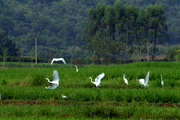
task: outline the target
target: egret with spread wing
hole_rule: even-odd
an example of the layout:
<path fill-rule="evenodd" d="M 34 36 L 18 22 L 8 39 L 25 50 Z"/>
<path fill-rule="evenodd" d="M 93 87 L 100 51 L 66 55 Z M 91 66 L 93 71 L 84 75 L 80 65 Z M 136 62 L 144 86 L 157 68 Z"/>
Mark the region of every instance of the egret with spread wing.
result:
<path fill-rule="evenodd" d="M 149 70 L 145 78 L 146 79 L 138 79 L 139 83 L 143 85 L 144 85 L 144 87 L 150 86 L 147 84 L 149 80 L 149 72 L 150 74 Z"/>
<path fill-rule="evenodd" d="M 51 81 L 47 78 L 44 79 L 48 80 L 49 83 L 51 83 L 51 86 L 47 87 L 44 88 L 49 89 L 54 89 L 59 86 L 59 76 L 57 70 L 54 70 L 53 73 L 53 81 Z"/>
<path fill-rule="evenodd" d="M 125 74 L 123 74 L 123 78 L 126 84 L 128 85 L 128 81 L 125 77 Z"/>
<path fill-rule="evenodd" d="M 66 64 L 66 60 L 65 62 L 64 58 L 53 58 L 51 62 L 51 66 L 52 65 L 54 61 L 61 61 L 65 64 Z"/>
<path fill-rule="evenodd" d="M 96 85 L 96 87 L 100 87 L 101 85 L 100 86 L 101 80 L 105 75 L 105 73 L 101 73 L 101 74 L 96 77 L 98 78 L 95 78 L 95 82 L 92 81 L 92 77 L 88 77 L 90 78 L 92 83 Z"/>
<path fill-rule="evenodd" d="M 161 84 L 164 88 L 164 82 L 162 78 L 162 75 L 160 75 L 161 77 Z"/>

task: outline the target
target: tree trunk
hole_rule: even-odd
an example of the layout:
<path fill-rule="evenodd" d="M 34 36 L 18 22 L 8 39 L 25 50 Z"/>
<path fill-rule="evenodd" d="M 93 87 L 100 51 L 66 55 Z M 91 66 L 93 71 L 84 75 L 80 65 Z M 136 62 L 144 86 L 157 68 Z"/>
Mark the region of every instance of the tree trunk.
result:
<path fill-rule="evenodd" d="M 158 27 L 157 30 L 157 41 L 156 45 L 158 45 Z M 156 50 L 156 54 L 158 52 L 157 48 Z M 156 60 L 157 62 L 157 59 Z"/>
<path fill-rule="evenodd" d="M 133 42 L 133 57 L 134 55 L 133 60 L 134 63 L 135 59 L 134 61 L 135 54 L 135 45 L 136 37 L 136 33 L 135 31 Z"/>
<path fill-rule="evenodd" d="M 5 56 L 4 54 L 4 58 L 3 63 L 4 61 L 3 66 L 4 68 L 5 66 Z"/>
<path fill-rule="evenodd" d="M 106 55 L 104 58 L 105 65 L 108 65 L 108 57 Z"/>
<path fill-rule="evenodd" d="M 128 37 L 129 32 L 128 29 L 128 23 L 127 25 L 127 38 L 125 44 L 125 50 L 126 48 L 125 52 L 126 50 L 125 54 L 126 58 L 125 56 L 125 61 L 126 63 L 127 53 L 127 49 Z"/>
<path fill-rule="evenodd" d="M 149 31 L 150 33 L 150 19 L 149 17 L 148 30 L 148 37 L 147 50 L 147 61 L 149 61 L 149 47 L 150 37 L 149 33 L 150 35 Z"/>
<path fill-rule="evenodd" d="M 154 45 L 154 40 L 155 28 L 155 22 L 154 25 L 153 31 L 153 35 L 152 48 L 152 62 L 154 59 L 153 60 L 154 55 L 153 51 Z M 156 18 L 155 19 L 156 21 Z"/>

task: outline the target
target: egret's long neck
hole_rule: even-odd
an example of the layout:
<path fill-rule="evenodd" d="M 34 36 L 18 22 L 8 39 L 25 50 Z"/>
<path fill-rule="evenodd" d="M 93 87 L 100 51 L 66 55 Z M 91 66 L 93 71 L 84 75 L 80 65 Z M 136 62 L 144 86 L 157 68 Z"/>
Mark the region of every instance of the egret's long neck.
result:
<path fill-rule="evenodd" d="M 45 78 L 48 80 L 49 83 L 51 81 L 47 78 Z"/>
<path fill-rule="evenodd" d="M 90 78 L 92 83 L 93 83 L 92 78 L 93 77 L 88 77 Z"/>
<path fill-rule="evenodd" d="M 125 78 L 125 74 L 124 73 L 123 78 Z"/>

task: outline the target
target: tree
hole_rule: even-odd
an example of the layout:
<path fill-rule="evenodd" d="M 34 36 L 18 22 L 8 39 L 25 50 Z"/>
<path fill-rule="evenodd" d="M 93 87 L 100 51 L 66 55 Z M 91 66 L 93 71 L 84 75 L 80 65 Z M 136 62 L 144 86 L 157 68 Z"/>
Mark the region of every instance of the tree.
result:
<path fill-rule="evenodd" d="M 102 57 L 104 59 L 104 63 L 107 65 L 108 65 L 108 61 L 109 59 L 112 55 L 111 51 L 113 51 L 110 49 L 113 49 L 113 42 L 110 41 L 112 41 L 111 37 L 108 36 L 108 32 L 105 30 L 101 28 L 100 30 L 96 32 L 96 34 L 92 40 L 92 44 L 93 48 L 96 52 L 96 54 L 99 54 L 101 58 Z"/>
<path fill-rule="evenodd" d="M 141 60 L 141 55 L 142 51 L 144 48 L 144 47 L 146 44 L 147 39 L 143 35 L 145 28 L 145 13 L 144 8 L 140 8 L 138 12 L 138 15 L 136 20 L 137 30 L 137 39 L 138 51 L 138 55 L 140 58 L 140 62 Z"/>
<path fill-rule="evenodd" d="M 1 50 L 3 54 L 4 58 L 3 59 L 3 63 L 4 61 L 3 65 L 5 68 L 5 60 L 8 52 L 8 48 L 4 48 L 6 47 L 2 48 L 1 49 Z"/>
<path fill-rule="evenodd" d="M 4 55 L 4 53 L 3 53 L 5 49 L 9 49 L 7 51 L 7 55 L 12 56 L 17 56 L 17 50 L 15 42 L 12 40 L 7 36 L 5 31 L 1 30 L 0 31 L 0 44 L 1 42 L 0 47 L 1 50 L 0 55 Z"/>
<path fill-rule="evenodd" d="M 122 7 L 121 2 L 117 0 L 114 5 L 114 9 L 111 5 L 106 6 L 105 4 L 101 5 L 99 2 L 94 10 L 92 6 L 89 11 L 83 36 L 82 35 L 83 46 L 92 52 L 96 50 L 95 55 L 104 59 L 104 63 L 107 65 L 110 59 L 114 61 L 117 57 L 122 56 L 123 50 L 126 50 L 125 55 L 127 60 L 127 52 L 131 54 L 135 57 L 137 52 L 141 59 L 141 53 L 147 53 L 149 61 L 149 54 L 155 55 L 154 54 L 157 48 L 156 45 L 155 40 L 157 37 L 157 41 L 165 42 L 168 38 L 167 31 L 163 9 L 159 6 L 150 4 L 146 9 L 137 7 L 130 5 Z M 152 48 L 149 46 L 152 45 Z M 146 48 L 143 46 L 147 46 Z"/>
<path fill-rule="evenodd" d="M 125 23 L 126 35 L 125 43 L 126 49 L 126 57 L 127 55 L 127 46 L 131 45 L 131 41 L 130 37 L 132 34 L 133 25 L 134 17 L 133 12 L 134 14 L 133 10 L 134 12 L 134 7 L 131 5 L 127 5 L 129 6 L 125 6 L 124 14 L 125 16 L 125 21 L 124 25 Z"/>
<path fill-rule="evenodd" d="M 33 60 L 35 60 L 35 51 L 33 47 L 30 52 L 31 56 L 31 67 L 33 67 Z"/>
<path fill-rule="evenodd" d="M 148 5 L 145 11 L 145 17 L 146 25 L 145 26 L 147 38 L 148 42 L 147 40 L 147 61 L 149 61 L 149 54 L 150 56 L 149 51 L 150 47 L 149 49 L 151 35 L 152 31 L 151 27 L 153 19 L 152 20 L 153 6 L 151 3 L 150 5 Z"/>

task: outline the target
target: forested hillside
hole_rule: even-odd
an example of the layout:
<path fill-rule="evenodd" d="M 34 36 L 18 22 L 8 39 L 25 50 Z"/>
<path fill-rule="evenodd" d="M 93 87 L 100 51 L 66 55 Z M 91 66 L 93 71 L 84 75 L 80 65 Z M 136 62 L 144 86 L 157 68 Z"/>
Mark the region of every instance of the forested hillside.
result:
<path fill-rule="evenodd" d="M 8 34 L 10 38 L 16 42 L 17 47 L 19 47 L 21 51 L 21 56 L 30 56 L 32 52 L 35 44 L 35 38 L 37 38 L 38 50 L 38 57 L 50 59 L 50 51 L 54 52 L 53 53 L 53 57 L 58 57 L 62 56 L 69 59 L 73 56 L 76 58 L 83 57 L 87 57 L 91 53 L 86 51 L 81 51 L 80 47 L 82 46 L 81 38 L 83 34 L 88 12 L 91 6 L 96 7 L 99 1 L 102 5 L 104 3 L 114 5 L 116 0 L 0 0 L 0 29 L 3 29 Z M 168 25 L 169 43 L 179 43 L 179 17 L 180 1 L 176 0 L 171 1 L 169 0 L 147 0 L 149 1 L 141 0 L 136 0 L 130 1 L 124 0 L 120 0 L 123 6 L 132 4 L 135 8 L 137 6 L 146 8 L 150 4 L 155 5 L 156 2 L 164 8 L 165 12 L 166 19 L 166 24 Z"/>

